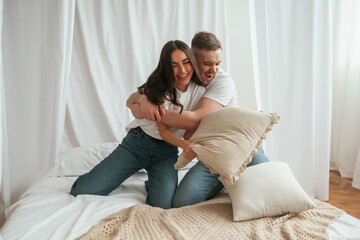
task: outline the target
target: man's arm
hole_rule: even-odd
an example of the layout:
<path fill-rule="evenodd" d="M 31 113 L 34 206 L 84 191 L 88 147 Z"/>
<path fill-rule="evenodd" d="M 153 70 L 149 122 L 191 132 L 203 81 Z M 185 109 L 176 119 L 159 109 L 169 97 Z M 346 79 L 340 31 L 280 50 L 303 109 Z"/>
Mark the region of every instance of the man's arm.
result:
<path fill-rule="evenodd" d="M 145 118 L 149 120 L 156 121 L 160 121 L 161 117 L 161 115 L 163 115 L 166 113 L 160 108 L 159 110 L 159 106 L 152 103 L 148 100 L 146 96 L 137 92 L 133 92 L 129 97 L 126 102 L 126 106 L 131 110 L 135 118 L 140 119 Z M 135 112 L 136 114 L 133 113 Z"/>
<path fill-rule="evenodd" d="M 178 110 L 167 110 L 166 109 L 164 113 L 160 113 L 157 105 L 155 105 L 148 101 L 146 96 L 135 92 L 129 97 L 127 101 L 127 105 L 131 110 L 135 118 L 144 118 L 154 121 L 160 119 L 165 124 L 176 128 L 183 129 L 195 130 L 198 126 L 202 117 L 209 112 L 224 107 L 223 105 L 209 98 L 205 97 L 201 98 L 199 102 L 195 111 L 184 111 L 180 114 Z M 133 105 L 137 103 L 140 105 Z M 140 115 L 141 112 L 143 116 Z M 136 116 L 134 113 L 137 113 Z"/>
<path fill-rule="evenodd" d="M 145 117 L 141 111 L 140 106 L 140 104 L 139 103 L 135 103 L 133 104 L 132 104 L 129 106 L 128 107 L 130 110 L 133 116 L 137 119 L 144 119 Z"/>
<path fill-rule="evenodd" d="M 224 107 L 223 105 L 207 97 L 200 98 L 200 100 L 195 111 L 184 111 L 179 115 L 179 111 L 171 110 L 165 110 L 165 116 L 162 115 L 161 122 L 166 124 L 166 125 L 181 129 L 195 130 L 198 126 L 203 116 L 208 113 L 217 109 Z"/>
<path fill-rule="evenodd" d="M 131 94 L 128 98 L 126 102 L 126 106 L 129 107 L 133 104 L 139 103 L 140 99 L 141 98 L 145 95 L 138 93 L 140 92 L 135 92 Z"/>
<path fill-rule="evenodd" d="M 212 81 L 212 85 L 207 87 L 206 91 L 203 96 L 200 100 L 195 111 L 191 112 L 184 111 L 180 116 L 177 112 L 166 112 L 166 116 L 162 117 L 162 122 L 170 126 L 177 128 L 196 129 L 202 118 L 206 114 L 212 111 L 223 107 L 229 104 L 236 95 L 236 90 L 235 85 L 231 77 L 227 74 L 221 71 L 219 76 L 216 76 Z"/>
<path fill-rule="evenodd" d="M 182 137 L 186 140 L 189 140 L 195 132 L 197 130 L 186 130 L 184 136 Z"/>

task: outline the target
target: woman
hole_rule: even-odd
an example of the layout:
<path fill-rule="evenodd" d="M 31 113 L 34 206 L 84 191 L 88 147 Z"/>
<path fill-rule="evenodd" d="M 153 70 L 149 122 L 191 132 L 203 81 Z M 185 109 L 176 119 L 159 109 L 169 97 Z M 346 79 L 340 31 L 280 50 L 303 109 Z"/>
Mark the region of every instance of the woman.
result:
<path fill-rule="evenodd" d="M 108 195 L 111 192 L 130 176 L 141 169 L 146 169 L 148 173 L 147 191 L 148 189 L 147 203 L 152 206 L 160 207 L 166 209 L 171 207 L 173 195 L 177 186 L 178 178 L 177 172 L 173 167 L 178 157 L 178 148 L 162 140 L 156 122 L 151 121 L 144 119 L 136 119 L 127 126 L 128 134 L 114 151 L 89 172 L 79 177 L 72 186 L 70 194 L 74 196 L 81 194 Z M 168 109 L 176 110 L 190 110 L 195 109 L 197 103 L 205 89 L 201 87 L 202 83 L 200 75 L 195 58 L 191 50 L 184 42 L 176 40 L 167 42 L 162 49 L 158 65 L 154 72 L 150 75 L 145 84 L 139 87 L 138 91 L 146 95 L 151 102 L 157 105 L 161 105 Z M 179 137 L 183 136 L 185 130 L 171 129 L 169 130 L 174 133 Z"/>

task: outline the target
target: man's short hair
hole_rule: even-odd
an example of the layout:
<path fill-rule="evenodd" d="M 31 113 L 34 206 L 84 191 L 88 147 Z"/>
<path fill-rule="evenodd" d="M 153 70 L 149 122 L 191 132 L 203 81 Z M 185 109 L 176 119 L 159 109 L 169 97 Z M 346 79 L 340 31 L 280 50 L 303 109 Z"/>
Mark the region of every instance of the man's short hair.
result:
<path fill-rule="evenodd" d="M 216 37 L 214 34 L 208 32 L 202 31 L 197 33 L 196 33 L 192 40 L 191 44 L 191 48 L 194 49 L 194 48 L 198 49 L 211 50 L 215 50 L 222 49 L 221 43 L 220 42 Z"/>

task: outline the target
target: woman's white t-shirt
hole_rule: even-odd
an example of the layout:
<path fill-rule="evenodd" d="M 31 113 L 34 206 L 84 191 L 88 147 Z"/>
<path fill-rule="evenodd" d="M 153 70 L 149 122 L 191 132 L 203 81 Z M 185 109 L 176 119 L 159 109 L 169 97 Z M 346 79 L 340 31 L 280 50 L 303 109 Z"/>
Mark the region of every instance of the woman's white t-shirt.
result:
<path fill-rule="evenodd" d="M 178 101 L 183 105 L 183 110 L 191 111 L 195 110 L 199 101 L 203 95 L 206 89 L 202 86 L 199 86 L 192 82 L 190 82 L 186 91 L 184 92 L 177 90 L 178 97 Z M 127 133 L 130 129 L 135 128 L 140 126 L 143 131 L 148 135 L 154 138 L 162 140 L 156 122 L 150 120 L 144 119 L 134 119 L 126 128 Z M 179 110 L 180 112 L 180 107 L 173 104 L 169 101 L 165 100 L 165 102 L 163 105 L 165 109 L 174 110 Z M 171 126 L 170 131 L 179 137 L 183 137 L 185 130 L 183 129 L 172 128 Z"/>

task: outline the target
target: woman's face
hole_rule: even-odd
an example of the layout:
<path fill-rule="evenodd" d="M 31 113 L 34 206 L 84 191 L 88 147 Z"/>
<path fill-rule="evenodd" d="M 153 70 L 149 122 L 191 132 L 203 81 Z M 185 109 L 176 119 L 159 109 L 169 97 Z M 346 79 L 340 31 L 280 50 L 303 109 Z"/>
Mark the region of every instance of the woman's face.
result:
<path fill-rule="evenodd" d="M 185 92 L 193 74 L 193 68 L 190 62 L 190 60 L 185 52 L 179 49 L 177 49 L 171 54 L 172 65 L 175 81 L 175 87 L 179 90 L 183 92 Z"/>

